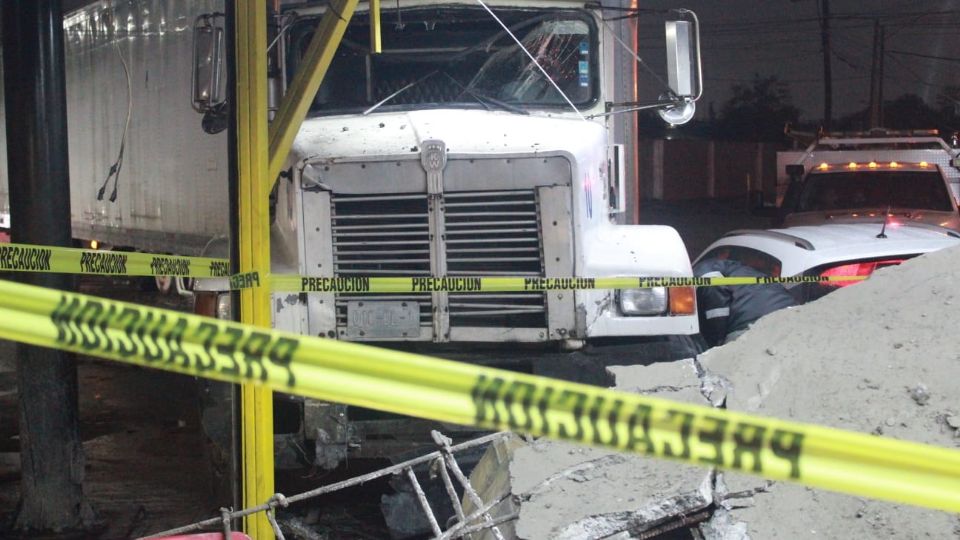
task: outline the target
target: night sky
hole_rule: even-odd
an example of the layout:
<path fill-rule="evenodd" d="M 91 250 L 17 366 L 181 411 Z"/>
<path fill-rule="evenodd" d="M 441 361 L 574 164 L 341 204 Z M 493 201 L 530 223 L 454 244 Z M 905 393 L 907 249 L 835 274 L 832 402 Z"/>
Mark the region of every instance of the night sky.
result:
<path fill-rule="evenodd" d="M 705 94 L 698 104 L 698 118 L 705 118 L 711 102 L 718 113 L 730 95 L 734 84 L 750 84 L 755 73 L 763 77 L 774 75 L 788 83 L 793 102 L 800 110 L 802 120 L 820 120 L 824 111 L 823 61 L 820 26 L 820 0 L 640 0 L 640 8 L 690 8 L 700 17 Z M 936 106 L 946 86 L 960 86 L 960 0 L 829 0 L 833 81 L 833 119 L 866 108 L 869 104 L 871 67 L 873 52 L 874 19 L 885 28 L 884 82 L 883 91 L 885 101 L 907 93 L 919 95 L 928 105 Z M 657 71 L 663 72 L 663 29 L 659 17 L 644 14 L 640 19 L 640 54 Z M 641 84 L 641 93 L 651 89 Z"/>

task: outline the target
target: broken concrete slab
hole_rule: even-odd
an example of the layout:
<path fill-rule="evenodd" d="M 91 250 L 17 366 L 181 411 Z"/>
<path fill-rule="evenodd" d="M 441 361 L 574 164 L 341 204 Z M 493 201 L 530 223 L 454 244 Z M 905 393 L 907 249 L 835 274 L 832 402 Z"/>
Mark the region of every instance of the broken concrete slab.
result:
<path fill-rule="evenodd" d="M 519 518 L 513 526 L 514 538 L 529 540 L 606 538 L 621 532 L 635 533 L 653 528 L 669 520 L 706 508 L 711 504 L 712 478 L 710 470 L 702 468 L 573 444 L 542 439 L 516 446 L 508 459 L 501 462 L 508 467 L 509 482 L 500 486 L 500 492 L 487 490 L 483 500 L 489 501 L 509 490 L 514 510 L 519 506 Z M 700 381 L 692 359 L 648 366 L 619 366 L 608 368 L 616 379 L 618 389 L 699 404 L 707 403 L 700 393 Z M 485 463 L 498 460 L 488 453 L 471 479 L 479 484 L 502 482 L 506 475 Z M 494 481 L 485 481 L 483 476 L 498 478 Z M 489 533 L 482 538 L 493 538 Z"/>
<path fill-rule="evenodd" d="M 944 512 L 850 496 L 789 483 L 779 482 L 770 486 L 767 492 L 752 496 L 753 504 L 728 509 L 729 519 L 721 525 L 713 527 L 713 535 L 702 529 L 706 538 L 727 539 L 731 531 L 747 531 L 748 537 L 756 540 L 771 538 L 875 538 L 880 539 L 960 537 L 960 521 L 957 516 Z M 759 483 L 756 478 L 725 473 L 724 480 L 736 487 L 755 486 Z"/>
<path fill-rule="evenodd" d="M 953 304 L 958 293 L 955 285 L 960 277 L 960 250 L 954 249 L 933 253 L 881 271 L 862 284 L 843 288 L 811 304 L 774 313 L 762 319 L 736 342 L 703 353 L 697 360 L 707 374 L 728 381 L 726 408 L 953 448 L 960 446 L 955 427 L 960 391 L 960 354 L 955 344 L 960 312 Z M 744 524 L 752 538 L 815 536 L 888 538 L 949 536 L 958 534 L 958 518 L 948 513 L 871 500 L 778 482 L 766 492 L 753 495 L 754 505 L 731 509 L 727 526 L 718 525 L 710 530 L 723 531 Z M 725 472 L 721 478 L 731 493 L 763 486 L 763 479 Z"/>
<path fill-rule="evenodd" d="M 541 440 L 517 450 L 510 465 L 513 493 L 520 499 L 520 517 L 516 525 L 517 537 L 522 539 L 603 538 L 627 529 L 642 530 L 654 527 L 670 517 L 680 516 L 704 508 L 710 504 L 710 472 L 702 468 L 677 464 L 629 454 L 615 453 L 605 450 Z"/>
<path fill-rule="evenodd" d="M 702 355 L 697 360 L 611 369 L 622 389 L 741 411 L 956 448 L 960 446 L 960 353 L 955 344 L 960 312 L 955 306 L 960 275 L 960 248 L 931 254 L 879 272 L 865 283 L 845 288 L 813 303 L 769 315 L 736 341 Z M 714 483 L 704 485 L 706 470 L 668 462 L 539 440 L 516 450 L 510 462 L 510 491 L 521 508 L 515 538 L 559 538 L 626 537 L 657 520 L 656 507 L 680 513 L 705 502 L 717 505 L 713 516 L 699 528 L 705 538 L 719 540 L 810 537 L 869 538 L 960 537 L 960 519 L 948 513 L 866 499 L 733 473 L 717 474 Z"/>

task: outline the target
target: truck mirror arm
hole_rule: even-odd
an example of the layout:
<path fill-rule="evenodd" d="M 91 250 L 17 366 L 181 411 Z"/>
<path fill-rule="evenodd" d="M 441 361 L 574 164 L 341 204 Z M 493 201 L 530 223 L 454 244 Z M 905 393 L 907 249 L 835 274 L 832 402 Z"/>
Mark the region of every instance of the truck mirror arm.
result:
<path fill-rule="evenodd" d="M 659 109 L 682 106 L 689 101 L 680 97 L 675 99 L 662 99 L 654 101 L 642 102 L 620 102 L 622 103 L 607 102 L 605 107 L 607 112 L 588 115 L 586 118 L 590 119 L 638 111 L 640 110 Z M 623 109 L 614 110 L 615 107 L 628 107 Z"/>

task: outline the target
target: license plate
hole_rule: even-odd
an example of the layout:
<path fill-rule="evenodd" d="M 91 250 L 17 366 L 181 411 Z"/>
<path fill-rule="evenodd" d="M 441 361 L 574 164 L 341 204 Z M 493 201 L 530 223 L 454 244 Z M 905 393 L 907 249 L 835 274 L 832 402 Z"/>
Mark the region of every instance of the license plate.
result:
<path fill-rule="evenodd" d="M 386 301 L 347 301 L 347 318 L 346 337 L 354 339 L 399 338 L 418 338 L 420 330 L 419 307 L 416 302 Z"/>

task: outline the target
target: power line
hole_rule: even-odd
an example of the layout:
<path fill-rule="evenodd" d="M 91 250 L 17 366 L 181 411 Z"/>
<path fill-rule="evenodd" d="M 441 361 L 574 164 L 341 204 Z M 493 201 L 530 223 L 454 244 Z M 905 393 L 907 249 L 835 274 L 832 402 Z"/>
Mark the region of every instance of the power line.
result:
<path fill-rule="evenodd" d="M 789 84 L 823 83 L 823 78 L 792 79 L 783 79 L 777 78 L 777 82 Z M 737 78 L 711 77 L 705 77 L 704 79 L 708 81 L 721 82 L 752 83 L 757 79 Z M 860 76 L 838 77 L 834 77 L 834 81 L 842 81 L 863 80 L 869 78 L 866 74 Z"/>
<path fill-rule="evenodd" d="M 904 55 L 936 60 L 950 62 L 960 62 L 960 58 L 951 57 L 947 57 L 917 53 L 904 51 L 894 50 L 887 50 L 888 53 Z"/>

